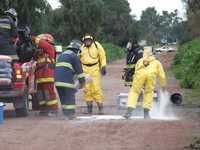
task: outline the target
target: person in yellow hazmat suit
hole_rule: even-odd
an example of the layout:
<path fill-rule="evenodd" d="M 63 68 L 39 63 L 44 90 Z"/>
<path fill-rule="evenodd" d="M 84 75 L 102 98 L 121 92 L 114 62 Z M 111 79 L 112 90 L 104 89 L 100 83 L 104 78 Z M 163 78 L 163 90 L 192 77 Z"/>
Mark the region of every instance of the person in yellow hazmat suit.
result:
<path fill-rule="evenodd" d="M 144 97 L 143 102 L 144 114 L 144 118 L 146 119 L 150 118 L 149 111 L 150 111 L 152 107 L 154 90 L 155 86 L 156 78 L 159 77 L 160 84 L 163 90 L 165 90 L 166 80 L 166 78 L 164 70 L 162 65 L 152 54 L 151 50 L 149 49 L 144 49 L 143 57 L 137 62 L 136 66 L 134 79 L 128 97 L 128 107 L 127 111 L 124 116 L 127 120 L 128 119 L 131 117 L 133 111 L 136 107 L 139 95 L 143 87 L 144 89 Z"/>
<path fill-rule="evenodd" d="M 91 35 L 87 34 L 83 37 L 82 41 L 83 40 L 82 50 L 80 56 L 81 64 L 82 62 L 83 71 L 85 74 L 89 74 L 91 76 L 92 80 L 85 85 L 84 90 L 84 98 L 86 102 L 87 106 L 87 112 L 88 114 L 92 114 L 93 105 L 93 101 L 95 101 L 97 105 L 98 109 L 98 114 L 103 114 L 103 96 L 101 86 L 101 74 L 102 76 L 106 75 L 106 55 L 104 49 L 100 43 L 94 40 L 94 39 Z"/>

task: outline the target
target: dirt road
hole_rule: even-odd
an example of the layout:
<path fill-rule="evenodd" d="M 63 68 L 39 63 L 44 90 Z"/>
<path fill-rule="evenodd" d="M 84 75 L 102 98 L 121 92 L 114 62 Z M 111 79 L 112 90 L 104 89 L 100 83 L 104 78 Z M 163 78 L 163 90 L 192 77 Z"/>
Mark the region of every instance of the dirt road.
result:
<path fill-rule="evenodd" d="M 193 136 L 200 136 L 200 107 L 192 108 L 180 106 L 181 107 L 174 107 L 174 111 L 175 111 L 180 120 L 172 121 L 150 120 L 146 120 L 138 119 L 126 121 L 127 120 L 109 121 L 95 121 L 91 122 L 81 121 L 65 121 L 58 118 L 52 118 L 35 116 L 35 112 L 31 112 L 29 117 L 25 118 L 14 118 L 12 111 L 6 112 L 7 116 L 3 125 L 0 125 L 0 150 L 11 150 L 15 149 L 22 150 L 93 150 L 184 150 L 191 142 Z M 122 70 L 124 63 L 123 59 L 119 61 L 116 61 L 110 64 L 108 68 L 108 75 L 103 78 L 103 88 L 105 96 L 105 114 L 121 114 L 116 107 L 116 97 L 121 92 L 126 92 L 129 90 L 123 86 L 121 79 Z M 84 105 L 81 91 L 78 96 L 78 105 L 83 107 Z M 168 63 L 172 56 L 168 56 L 164 66 L 168 67 Z M 77 109 L 78 114 L 82 114 L 84 110 L 80 107 Z M 166 56 L 161 56 L 163 61 L 166 57 Z"/>

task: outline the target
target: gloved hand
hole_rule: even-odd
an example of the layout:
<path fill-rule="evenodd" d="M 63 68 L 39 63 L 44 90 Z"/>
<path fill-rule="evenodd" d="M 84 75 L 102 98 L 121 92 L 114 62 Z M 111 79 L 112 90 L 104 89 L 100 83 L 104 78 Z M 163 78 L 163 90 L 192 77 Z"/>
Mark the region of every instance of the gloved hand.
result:
<path fill-rule="evenodd" d="M 106 67 L 105 66 L 101 68 L 101 73 L 104 77 L 105 76 L 107 72 L 106 71 Z"/>

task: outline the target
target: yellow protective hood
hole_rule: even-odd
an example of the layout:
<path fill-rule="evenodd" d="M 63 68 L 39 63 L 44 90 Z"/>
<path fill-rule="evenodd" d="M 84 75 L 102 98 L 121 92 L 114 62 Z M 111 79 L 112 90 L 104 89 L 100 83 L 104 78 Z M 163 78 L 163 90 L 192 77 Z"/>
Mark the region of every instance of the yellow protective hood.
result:
<path fill-rule="evenodd" d="M 145 48 L 143 54 L 143 63 L 145 66 L 149 64 L 151 61 L 155 60 L 155 57 L 154 57 L 150 48 Z"/>

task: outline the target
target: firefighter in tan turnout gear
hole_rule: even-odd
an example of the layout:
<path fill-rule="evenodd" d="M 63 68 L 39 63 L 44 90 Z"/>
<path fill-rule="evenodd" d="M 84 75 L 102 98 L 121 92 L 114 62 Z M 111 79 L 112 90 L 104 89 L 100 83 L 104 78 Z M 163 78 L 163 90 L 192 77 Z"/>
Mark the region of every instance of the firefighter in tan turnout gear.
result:
<path fill-rule="evenodd" d="M 80 55 L 80 59 L 83 67 L 83 72 L 90 75 L 92 79 L 93 80 L 87 83 L 86 84 L 84 90 L 84 96 L 87 106 L 87 113 L 92 114 L 93 104 L 94 100 L 96 102 L 98 109 L 98 114 L 103 114 L 103 95 L 101 87 L 101 74 L 102 76 L 106 75 L 106 55 L 104 49 L 100 43 L 94 40 L 94 38 L 90 35 L 88 34 L 84 36 L 82 40 L 83 40 L 82 51 Z"/>

